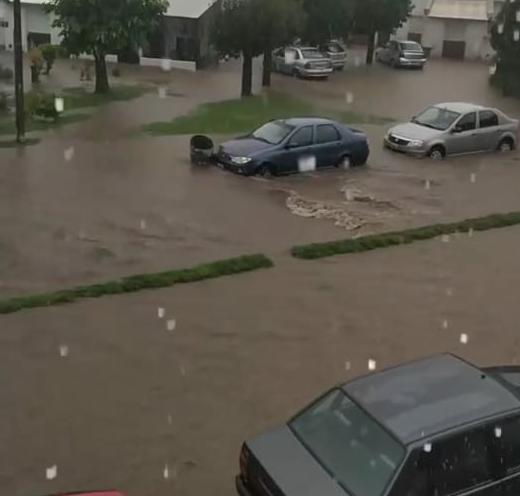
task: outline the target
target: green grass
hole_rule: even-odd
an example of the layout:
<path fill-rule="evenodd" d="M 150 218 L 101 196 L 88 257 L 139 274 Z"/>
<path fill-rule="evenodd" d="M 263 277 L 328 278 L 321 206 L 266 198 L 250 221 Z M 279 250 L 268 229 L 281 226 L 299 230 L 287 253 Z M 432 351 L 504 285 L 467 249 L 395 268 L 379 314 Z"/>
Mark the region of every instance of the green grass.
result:
<path fill-rule="evenodd" d="M 62 95 L 64 99 L 64 106 L 67 111 L 78 109 L 95 107 L 112 102 L 122 101 L 126 101 L 137 98 L 143 95 L 149 89 L 141 85 L 121 85 L 115 86 L 106 94 L 97 94 L 88 91 L 82 87 L 64 89 Z"/>
<path fill-rule="evenodd" d="M 80 122 L 89 118 L 89 114 L 83 113 L 73 113 L 69 114 L 63 114 L 57 121 L 49 120 L 37 119 L 26 121 L 26 132 L 37 131 L 44 131 L 50 129 L 59 128 L 69 124 Z M 14 120 L 8 120 L 6 121 L 0 121 L 0 135 L 11 135 L 16 134 L 16 126 Z"/>
<path fill-rule="evenodd" d="M 291 252 L 294 257 L 302 259 L 317 259 L 344 254 L 364 252 L 387 247 L 402 245 L 424 240 L 432 239 L 442 235 L 454 234 L 458 232 L 483 231 L 511 226 L 520 224 L 520 211 L 501 214 L 494 214 L 482 217 L 452 223 L 432 225 L 400 231 L 370 235 L 357 238 L 321 243 L 298 246 L 292 248 Z"/>
<path fill-rule="evenodd" d="M 165 288 L 177 284 L 193 282 L 256 270 L 273 266 L 272 261 L 263 255 L 259 254 L 218 261 L 185 269 L 157 273 L 137 275 L 99 284 L 78 287 L 50 293 L 33 295 L 0 300 L 0 314 L 8 314 L 31 308 L 54 306 L 74 302 L 81 299 L 128 293 L 151 289 Z"/>
<path fill-rule="evenodd" d="M 201 105 L 191 114 L 177 118 L 171 121 L 154 123 L 144 126 L 144 131 L 155 136 L 167 135 L 204 134 L 232 134 L 251 131 L 269 120 L 289 117 L 316 116 L 330 117 L 349 124 L 360 124 L 364 123 L 379 124 L 391 123 L 390 119 L 360 114 L 353 112 L 337 112 L 317 108 L 306 101 L 276 92 L 270 92 L 264 95 Z"/>

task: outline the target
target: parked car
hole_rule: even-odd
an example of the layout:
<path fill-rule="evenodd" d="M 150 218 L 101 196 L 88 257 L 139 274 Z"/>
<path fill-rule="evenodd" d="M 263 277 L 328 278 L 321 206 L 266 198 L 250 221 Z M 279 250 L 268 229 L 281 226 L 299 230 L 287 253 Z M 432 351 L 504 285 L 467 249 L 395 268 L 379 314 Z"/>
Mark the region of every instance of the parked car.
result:
<path fill-rule="evenodd" d="M 329 58 L 331 59 L 334 69 L 339 71 L 343 70 L 347 62 L 347 50 L 339 41 L 333 40 L 326 43 L 321 47 L 321 51 Z"/>
<path fill-rule="evenodd" d="M 248 135 L 223 143 L 219 148 L 215 157 L 218 165 L 242 175 L 274 175 L 308 171 L 333 166 L 347 167 L 364 164 L 370 154 L 366 134 L 329 119 L 311 118 L 292 118 L 288 119 L 271 121 Z"/>
<path fill-rule="evenodd" d="M 309 47 L 291 46 L 293 47 L 280 48 L 273 53 L 273 70 L 282 73 L 302 78 L 317 78 L 326 79 L 333 71 L 333 65 L 332 60 L 323 54 L 315 47 Z"/>
<path fill-rule="evenodd" d="M 237 492 L 242 496 L 510 496 L 520 495 L 520 367 L 481 369 L 453 355 L 438 355 L 364 376 L 330 390 L 285 424 L 242 445 L 240 456 L 240 474 L 236 479 Z"/>
<path fill-rule="evenodd" d="M 390 129 L 384 139 L 384 145 L 388 148 L 418 156 L 428 156 L 436 160 L 444 159 L 448 155 L 454 155 L 495 150 L 499 150 L 505 152 L 513 150 L 517 144 L 519 128 L 519 121 L 508 117 L 499 110 L 466 103 L 457 102 L 438 104 L 428 108 L 415 117 L 408 123 L 398 125 Z"/>
<path fill-rule="evenodd" d="M 422 69 L 428 60 L 422 47 L 419 43 L 412 41 L 394 41 L 387 42 L 386 46 L 376 51 L 376 59 L 381 62 L 396 68 L 401 67 L 413 67 Z"/>

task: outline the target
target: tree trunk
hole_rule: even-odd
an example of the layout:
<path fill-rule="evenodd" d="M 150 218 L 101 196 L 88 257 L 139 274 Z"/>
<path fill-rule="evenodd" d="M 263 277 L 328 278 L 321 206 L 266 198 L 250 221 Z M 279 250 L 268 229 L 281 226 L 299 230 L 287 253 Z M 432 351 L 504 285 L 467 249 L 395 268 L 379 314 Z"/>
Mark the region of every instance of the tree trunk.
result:
<path fill-rule="evenodd" d="M 253 66 L 253 56 L 249 53 L 243 53 L 242 78 L 242 97 L 247 97 L 252 95 L 252 88 Z"/>
<path fill-rule="evenodd" d="M 105 94 L 109 92 L 109 88 L 108 75 L 104 52 L 96 52 L 94 56 L 95 56 L 95 75 L 96 79 L 95 86 L 95 94 Z"/>
<path fill-rule="evenodd" d="M 270 87 L 271 85 L 272 60 L 272 51 L 270 47 L 269 47 L 264 50 L 263 69 L 263 76 L 262 83 L 263 87 Z"/>
<path fill-rule="evenodd" d="M 367 51 L 366 62 L 370 66 L 373 62 L 374 58 L 375 44 L 376 32 L 374 31 L 369 33 L 368 47 Z"/>

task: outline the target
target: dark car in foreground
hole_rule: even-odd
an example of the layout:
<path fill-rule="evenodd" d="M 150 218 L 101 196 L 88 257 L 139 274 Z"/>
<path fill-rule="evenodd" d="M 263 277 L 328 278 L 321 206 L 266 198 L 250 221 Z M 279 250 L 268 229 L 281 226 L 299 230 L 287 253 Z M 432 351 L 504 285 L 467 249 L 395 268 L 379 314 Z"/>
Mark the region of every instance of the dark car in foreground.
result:
<path fill-rule="evenodd" d="M 369 153 L 368 139 L 364 133 L 329 119 L 315 118 L 292 118 L 269 122 L 248 135 L 223 143 L 219 148 L 215 156 L 217 165 L 243 175 L 275 175 L 299 172 L 307 172 L 328 167 L 349 167 L 366 163 Z"/>
<path fill-rule="evenodd" d="M 520 367 L 479 368 L 453 355 L 437 355 L 359 378 L 335 388 L 325 394 L 284 425 L 243 444 L 240 456 L 240 474 L 236 479 L 237 492 L 243 496 L 518 496 L 520 491 Z"/>

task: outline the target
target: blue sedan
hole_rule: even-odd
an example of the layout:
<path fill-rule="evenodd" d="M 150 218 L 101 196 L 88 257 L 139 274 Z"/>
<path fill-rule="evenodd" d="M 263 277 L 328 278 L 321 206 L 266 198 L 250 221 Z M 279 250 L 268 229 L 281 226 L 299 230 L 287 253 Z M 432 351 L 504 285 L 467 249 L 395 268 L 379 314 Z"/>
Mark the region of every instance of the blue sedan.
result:
<path fill-rule="evenodd" d="M 215 158 L 219 166 L 242 175 L 274 175 L 307 172 L 327 167 L 347 167 L 366 164 L 369 154 L 368 137 L 363 133 L 331 120 L 318 118 L 291 118 L 291 119 L 271 121 L 250 134 L 224 143 L 219 147 Z"/>

